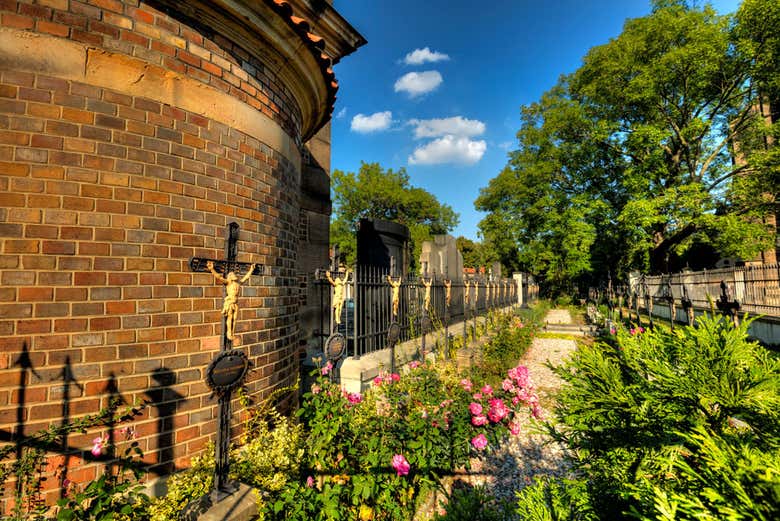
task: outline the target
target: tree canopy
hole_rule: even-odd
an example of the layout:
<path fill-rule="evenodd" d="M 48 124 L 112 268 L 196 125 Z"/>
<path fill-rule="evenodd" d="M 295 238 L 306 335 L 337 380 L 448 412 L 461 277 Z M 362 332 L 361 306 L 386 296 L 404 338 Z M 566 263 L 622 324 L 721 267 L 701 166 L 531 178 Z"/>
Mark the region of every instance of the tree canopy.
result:
<path fill-rule="evenodd" d="M 334 209 L 331 225 L 331 244 L 338 245 L 344 260 L 349 264 L 354 264 L 356 257 L 356 227 L 361 218 L 383 219 L 403 224 L 410 229 L 413 245 L 413 259 L 418 259 L 422 242 L 435 234 L 447 233 L 457 226 L 459 217 L 449 205 L 440 203 L 433 194 L 421 188 L 412 186 L 409 181 L 409 176 L 403 167 L 397 171 L 390 169 L 385 170 L 377 163 L 362 163 L 357 173 L 335 170 L 332 175 L 331 186 L 334 203 Z"/>
<path fill-rule="evenodd" d="M 770 232 L 761 218 L 777 205 L 765 182 L 751 182 L 770 171 L 765 147 L 757 146 L 756 135 L 772 131 L 755 109 L 760 89 L 754 78 L 758 67 L 775 67 L 773 79 L 777 77 L 776 61 L 756 58 L 760 47 L 765 53 L 767 45 L 752 44 L 754 32 L 768 41 L 780 33 L 778 25 L 746 31 L 744 10 L 736 25 L 729 16 L 719 16 L 708 6 L 696 8 L 679 1 L 657 2 L 651 15 L 627 21 L 621 35 L 587 53 L 579 70 L 561 80 L 537 102 L 523 108 L 518 149 L 511 154 L 506 168 L 481 191 L 476 207 L 490 213 L 479 225 L 484 238 L 501 252 L 513 251 L 523 268 L 542 277 L 553 291 L 565 291 L 575 280 L 595 272 L 619 274 L 635 269 L 663 272 L 691 259 L 690 252 L 708 249 L 724 256 L 753 257 L 769 245 Z M 747 0 L 760 12 L 775 0 Z M 735 143 L 742 159 L 733 161 Z"/>

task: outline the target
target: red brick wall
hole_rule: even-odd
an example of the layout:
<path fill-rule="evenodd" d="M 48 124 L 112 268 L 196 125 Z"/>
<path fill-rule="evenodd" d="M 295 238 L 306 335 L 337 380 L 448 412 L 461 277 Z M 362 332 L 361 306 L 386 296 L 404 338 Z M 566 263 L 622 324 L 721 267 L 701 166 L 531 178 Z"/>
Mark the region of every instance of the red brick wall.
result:
<path fill-rule="evenodd" d="M 272 266 L 270 276 L 255 276 L 243 287 L 237 331 L 253 365 L 248 388 L 263 394 L 276 386 L 292 384 L 297 376 L 298 296 L 295 279 L 300 175 L 290 161 L 258 140 L 220 122 L 148 98 L 129 96 L 121 92 L 39 74 L 5 70 L 0 76 L 0 433 L 16 432 L 20 413 L 26 434 L 56 423 L 95 412 L 107 403 L 107 384 L 113 375 L 118 392 L 128 404 L 145 399 L 154 402 L 134 424 L 154 475 L 182 467 L 214 437 L 216 404 L 204 382 L 204 369 L 219 348 L 223 289 L 210 274 L 191 273 L 187 263 L 191 256 L 223 258 L 225 227 L 231 220 L 240 224 L 239 260 Z M 0 25 L 61 36 L 143 58 L 167 70 L 190 75 L 246 101 L 248 110 L 261 110 L 285 130 L 301 127 L 285 89 L 257 66 L 254 78 L 236 65 L 241 50 L 211 41 L 148 6 L 112 0 L 50 0 L 31 4 L 0 0 Z M 102 466 L 92 461 L 88 452 L 69 453 L 69 480 L 90 480 Z M 63 409 L 63 368 L 68 359 L 76 382 L 68 387 L 67 411 Z M 95 432 L 69 437 L 69 447 L 88 450 Z M 59 483 L 53 478 L 46 482 L 49 503 L 57 496 Z M 24 349 L 28 351 L 33 371 L 23 371 L 18 364 Z M 59 456 L 50 462 L 50 472 L 66 460 Z"/>
<path fill-rule="evenodd" d="M 14 0 L 0 0 L 0 26 L 16 28 L 64 38 L 141 59 L 154 67 L 182 74 L 230 94 L 274 119 L 291 137 L 299 136 L 301 126 L 301 113 L 289 90 L 271 70 L 239 45 L 217 34 L 212 37 L 206 36 L 208 29 L 192 27 L 155 9 L 146 3 L 130 0 L 45 0 L 21 2 Z M 176 14 L 179 18 L 193 24 L 185 16 Z"/>

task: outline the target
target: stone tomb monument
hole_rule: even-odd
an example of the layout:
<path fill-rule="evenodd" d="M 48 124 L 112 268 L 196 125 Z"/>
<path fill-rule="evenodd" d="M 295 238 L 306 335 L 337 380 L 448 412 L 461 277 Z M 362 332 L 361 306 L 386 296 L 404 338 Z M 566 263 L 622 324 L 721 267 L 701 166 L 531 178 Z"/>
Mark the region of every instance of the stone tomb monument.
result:
<path fill-rule="evenodd" d="M 459 282 L 463 280 L 463 260 L 462 255 L 457 248 L 456 241 L 454 237 L 450 235 L 435 235 L 433 241 L 424 241 L 421 248 L 420 263 L 421 269 L 427 268 L 429 273 L 446 278 L 451 281 L 455 281 Z"/>

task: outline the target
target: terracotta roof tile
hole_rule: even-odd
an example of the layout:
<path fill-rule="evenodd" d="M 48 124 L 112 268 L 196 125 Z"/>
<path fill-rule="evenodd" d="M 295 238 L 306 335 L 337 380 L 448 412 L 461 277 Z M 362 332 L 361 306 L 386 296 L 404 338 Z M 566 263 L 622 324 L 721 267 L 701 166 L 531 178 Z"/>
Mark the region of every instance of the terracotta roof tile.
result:
<path fill-rule="evenodd" d="M 325 47 L 325 39 L 311 32 L 311 25 L 304 19 L 294 15 L 293 7 L 286 0 L 265 0 L 267 4 L 286 20 L 289 25 L 301 38 L 306 44 L 319 66 L 328 91 L 327 96 L 327 103 L 326 116 L 312 133 L 316 133 L 330 118 L 334 108 L 337 90 L 339 86 L 332 68 L 332 63 L 330 58 L 322 52 Z"/>

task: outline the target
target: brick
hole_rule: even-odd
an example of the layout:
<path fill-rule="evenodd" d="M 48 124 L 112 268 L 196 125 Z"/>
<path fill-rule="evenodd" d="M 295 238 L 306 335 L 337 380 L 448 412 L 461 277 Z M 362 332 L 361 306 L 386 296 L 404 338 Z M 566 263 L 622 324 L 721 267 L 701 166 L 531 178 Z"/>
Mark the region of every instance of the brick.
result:
<path fill-rule="evenodd" d="M 47 165 L 42 166 L 40 165 L 32 165 L 31 168 L 31 175 L 36 178 L 57 179 L 63 179 L 65 171 L 63 167 L 59 166 Z"/>
<path fill-rule="evenodd" d="M 55 301 L 82 301 L 87 299 L 88 293 L 88 288 L 67 288 L 59 287 L 55 289 Z"/>
<path fill-rule="evenodd" d="M 135 302 L 119 301 L 117 302 L 106 302 L 106 313 L 113 315 L 121 314 L 122 315 L 135 313 Z"/>
<path fill-rule="evenodd" d="M 70 312 L 70 304 L 64 303 L 37 303 L 35 306 L 35 316 L 40 317 L 57 317 L 68 316 Z"/>
<path fill-rule="evenodd" d="M 99 331 L 119 329 L 121 326 L 121 320 L 117 317 L 102 317 L 100 318 L 96 318 L 90 319 L 89 324 L 89 331 Z"/>
<path fill-rule="evenodd" d="M 17 324 L 17 334 L 34 334 L 47 333 L 51 332 L 52 323 L 51 320 L 28 320 L 26 321 L 19 321 Z"/>
<path fill-rule="evenodd" d="M 86 330 L 88 326 L 88 322 L 87 319 L 79 319 L 68 318 L 64 319 L 58 319 L 54 320 L 54 332 L 82 332 Z"/>
<path fill-rule="evenodd" d="M 54 135 L 74 137 L 79 135 L 79 129 L 78 125 L 61 121 L 47 121 L 46 126 L 46 132 Z M 75 112 L 83 112 L 81 111 L 72 111 Z"/>
<path fill-rule="evenodd" d="M 94 20 L 90 20 L 89 25 L 90 31 L 100 33 L 110 37 L 114 39 L 118 39 L 120 34 L 120 30 L 113 26 Z"/>
<path fill-rule="evenodd" d="M 28 174 L 30 170 L 30 165 L 21 164 L 13 163 L 0 162 L 0 174 L 18 176 L 23 176 Z"/>
<path fill-rule="evenodd" d="M 4 193 L 0 193 L 0 207 L 24 207 L 26 204 L 26 198 L 24 194 L 18 193 L 14 193 L 6 192 Z"/>
<path fill-rule="evenodd" d="M 95 206 L 95 201 L 91 199 L 79 197 L 63 197 L 62 206 L 63 209 L 91 212 Z M 80 217 L 80 224 L 85 224 L 87 223 L 81 222 L 85 216 Z"/>
<path fill-rule="evenodd" d="M 34 162 L 41 163 L 46 163 L 49 157 L 49 153 L 45 150 L 36 149 L 28 148 L 17 148 L 15 152 L 15 159 L 18 161 Z"/>
<path fill-rule="evenodd" d="M 21 224 L 0 223 L 0 237 L 6 237 L 4 238 L 14 237 L 18 238 L 22 237 L 23 228 Z"/>
<path fill-rule="evenodd" d="M 4 13 L 0 18 L 0 22 L 3 26 L 20 29 L 32 29 L 34 26 L 34 21 L 32 18 L 9 13 Z"/>
<path fill-rule="evenodd" d="M 23 3 L 19 5 L 19 14 L 30 16 L 34 18 L 38 18 L 47 19 L 51 18 L 51 10 L 45 7 L 46 6 L 27 4 Z"/>
<path fill-rule="evenodd" d="M 63 148 L 63 139 L 59 137 L 43 135 L 33 135 L 31 141 L 31 146 L 39 148 L 57 149 L 60 150 Z"/>
<path fill-rule="evenodd" d="M 61 37 L 67 37 L 69 33 L 70 29 L 68 26 L 43 20 L 38 20 L 36 23 L 36 28 L 38 32 L 50 34 Z"/>
<path fill-rule="evenodd" d="M 94 121 L 94 115 L 93 113 L 75 108 L 66 107 L 62 107 L 62 118 L 68 121 L 84 124 L 92 124 Z"/>
<path fill-rule="evenodd" d="M 104 35 L 95 34 L 77 29 L 73 28 L 71 30 L 71 39 L 84 43 L 100 47 L 102 47 Z"/>
<path fill-rule="evenodd" d="M 77 212 L 71 211 L 47 209 L 44 215 L 44 223 L 47 224 L 72 225 L 76 225 L 78 216 Z"/>
<path fill-rule="evenodd" d="M 0 318 L 28 318 L 32 316 L 32 304 L 0 304 Z"/>
<path fill-rule="evenodd" d="M 86 100 L 85 100 L 84 96 L 73 94 L 69 94 L 65 92 L 58 91 L 54 93 L 54 104 L 63 107 L 63 112 L 67 107 L 76 110 L 84 109 Z"/>
<path fill-rule="evenodd" d="M 103 285 L 106 283 L 106 274 L 101 272 L 81 272 L 79 273 L 74 273 L 74 279 L 73 284 L 77 286 L 84 285 L 88 286 Z"/>
<path fill-rule="evenodd" d="M 49 301 L 53 300 L 54 288 L 48 287 L 27 287 L 25 288 L 19 288 L 18 294 L 19 296 L 19 301 Z"/>
<path fill-rule="evenodd" d="M 117 287 L 94 287 L 90 289 L 90 301 L 103 300 L 115 300 L 121 298 L 121 288 Z"/>
<path fill-rule="evenodd" d="M 72 306 L 71 316 L 87 316 L 102 315 L 104 312 L 104 307 L 103 303 L 74 303 Z"/>
<path fill-rule="evenodd" d="M 36 240 L 5 240 L 3 247 L 3 252 L 7 254 L 12 253 L 39 253 L 40 242 Z"/>
<path fill-rule="evenodd" d="M 20 87 L 19 92 L 19 99 L 37 102 L 42 103 L 50 103 L 52 97 L 50 92 L 44 90 L 32 89 L 33 88 Z"/>
<path fill-rule="evenodd" d="M 29 134 L 19 132 L 15 132 L 7 131 L 0 130 L 0 143 L 4 144 L 17 145 L 28 145 L 30 141 L 30 137 Z"/>
<path fill-rule="evenodd" d="M 95 114 L 95 125 L 102 127 L 106 127 L 119 130 L 125 130 L 125 121 L 122 119 L 107 115 L 103 114 Z"/>
<path fill-rule="evenodd" d="M 79 255 L 101 256 L 109 255 L 110 249 L 110 245 L 105 243 L 95 242 L 79 242 Z M 98 234 L 96 232 L 96 240 Z"/>
<path fill-rule="evenodd" d="M 43 241 L 42 251 L 44 254 L 63 255 L 74 255 L 76 251 L 75 243 L 70 241 Z"/>

